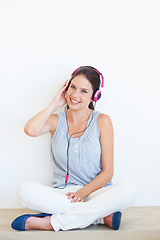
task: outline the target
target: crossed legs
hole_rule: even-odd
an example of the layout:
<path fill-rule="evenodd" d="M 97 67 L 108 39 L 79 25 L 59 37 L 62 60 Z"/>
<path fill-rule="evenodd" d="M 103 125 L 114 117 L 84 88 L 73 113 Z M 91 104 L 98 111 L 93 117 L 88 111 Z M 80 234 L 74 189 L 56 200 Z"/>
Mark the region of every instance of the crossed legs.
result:
<path fill-rule="evenodd" d="M 53 215 L 50 217 L 46 217 L 37 219 L 33 217 L 28 218 L 26 222 L 26 229 L 35 229 L 41 229 L 41 226 L 47 230 L 53 230 L 57 231 L 61 229 L 66 230 L 77 228 L 84 228 L 92 224 L 102 224 L 106 223 L 111 226 L 112 213 L 119 211 L 127 208 L 132 205 L 135 201 L 138 195 L 137 186 L 133 181 L 128 180 L 126 181 L 122 181 L 112 186 L 109 186 L 98 190 L 87 197 L 84 202 L 75 203 L 71 203 L 65 194 L 71 191 L 76 191 L 83 186 L 68 186 L 62 190 L 44 186 L 36 182 L 28 182 L 22 183 L 18 191 L 18 195 L 23 205 L 28 208 L 35 211 L 48 213 Z"/>

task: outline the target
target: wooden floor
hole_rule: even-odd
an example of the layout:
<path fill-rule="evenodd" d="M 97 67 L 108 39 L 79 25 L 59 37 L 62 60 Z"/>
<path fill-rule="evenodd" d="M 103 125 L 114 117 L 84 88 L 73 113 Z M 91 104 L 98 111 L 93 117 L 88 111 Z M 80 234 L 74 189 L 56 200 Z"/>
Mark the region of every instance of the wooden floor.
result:
<path fill-rule="evenodd" d="M 61 240 L 65 239 L 66 240 L 89 240 L 87 239 L 96 240 L 109 240 L 128 240 L 160 240 L 160 206 L 155 207 L 132 207 L 127 209 L 122 212 L 122 218 L 120 228 L 117 232 L 104 225 L 98 225 L 96 226 L 92 225 L 84 229 L 79 229 L 68 231 L 61 231 L 57 232 L 47 231 L 25 231 L 21 232 L 12 230 L 10 226 L 13 219 L 22 214 L 28 213 L 32 213 L 32 211 L 25 209 L 0 209 L 0 239 L 7 240 L 15 239 L 16 240 L 24 240 L 22 239 L 29 240 L 36 239 L 40 240 L 43 239 L 48 240 L 52 239 Z"/>

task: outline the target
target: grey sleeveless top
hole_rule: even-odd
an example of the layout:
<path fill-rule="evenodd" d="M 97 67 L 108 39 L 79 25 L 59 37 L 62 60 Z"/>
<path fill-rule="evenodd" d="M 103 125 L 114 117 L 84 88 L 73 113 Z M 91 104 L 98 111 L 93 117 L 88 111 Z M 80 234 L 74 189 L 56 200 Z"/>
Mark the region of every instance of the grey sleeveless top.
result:
<path fill-rule="evenodd" d="M 60 112 L 58 115 L 59 119 L 58 120 L 58 124 L 55 132 L 51 140 L 51 156 L 53 164 L 54 173 L 54 177 L 52 183 L 54 187 L 59 187 L 64 186 L 66 173 L 67 169 L 67 152 L 68 140 L 70 137 L 69 152 L 69 174 L 68 185 L 74 184 L 83 186 L 87 184 L 91 181 L 100 173 L 102 169 L 101 158 L 101 154 L 100 135 L 98 127 L 97 119 L 100 113 L 97 111 L 93 110 L 91 114 L 87 124 L 87 128 L 81 137 L 75 138 L 71 138 L 68 134 L 68 127 L 65 112 Z M 112 185 L 111 181 L 104 186 Z"/>

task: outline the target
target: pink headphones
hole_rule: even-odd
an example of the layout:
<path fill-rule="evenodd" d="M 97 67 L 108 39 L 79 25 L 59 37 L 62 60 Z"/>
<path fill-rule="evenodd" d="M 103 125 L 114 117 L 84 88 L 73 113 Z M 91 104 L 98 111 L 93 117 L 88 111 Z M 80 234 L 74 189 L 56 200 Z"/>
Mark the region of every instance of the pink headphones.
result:
<path fill-rule="evenodd" d="M 92 96 L 92 100 L 96 102 L 97 101 L 100 99 L 101 95 L 101 90 L 99 89 L 95 89 Z M 100 83 L 100 88 L 103 88 L 104 86 L 104 78 L 102 74 L 96 69 L 95 68 L 90 66 L 86 66 L 86 67 L 91 68 L 96 71 L 99 75 L 100 76 L 100 80 L 101 84 Z M 73 76 L 75 74 L 78 69 L 82 68 L 82 66 L 78 68 L 70 75 Z"/>

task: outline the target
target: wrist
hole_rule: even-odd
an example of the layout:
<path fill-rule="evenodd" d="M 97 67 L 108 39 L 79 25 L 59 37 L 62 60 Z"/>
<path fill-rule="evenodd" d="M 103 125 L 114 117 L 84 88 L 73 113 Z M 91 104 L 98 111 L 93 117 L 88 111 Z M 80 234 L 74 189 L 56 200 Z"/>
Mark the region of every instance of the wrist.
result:
<path fill-rule="evenodd" d="M 83 200 L 86 196 L 87 197 L 85 190 L 82 188 L 81 189 L 77 191 L 77 193 Z"/>

